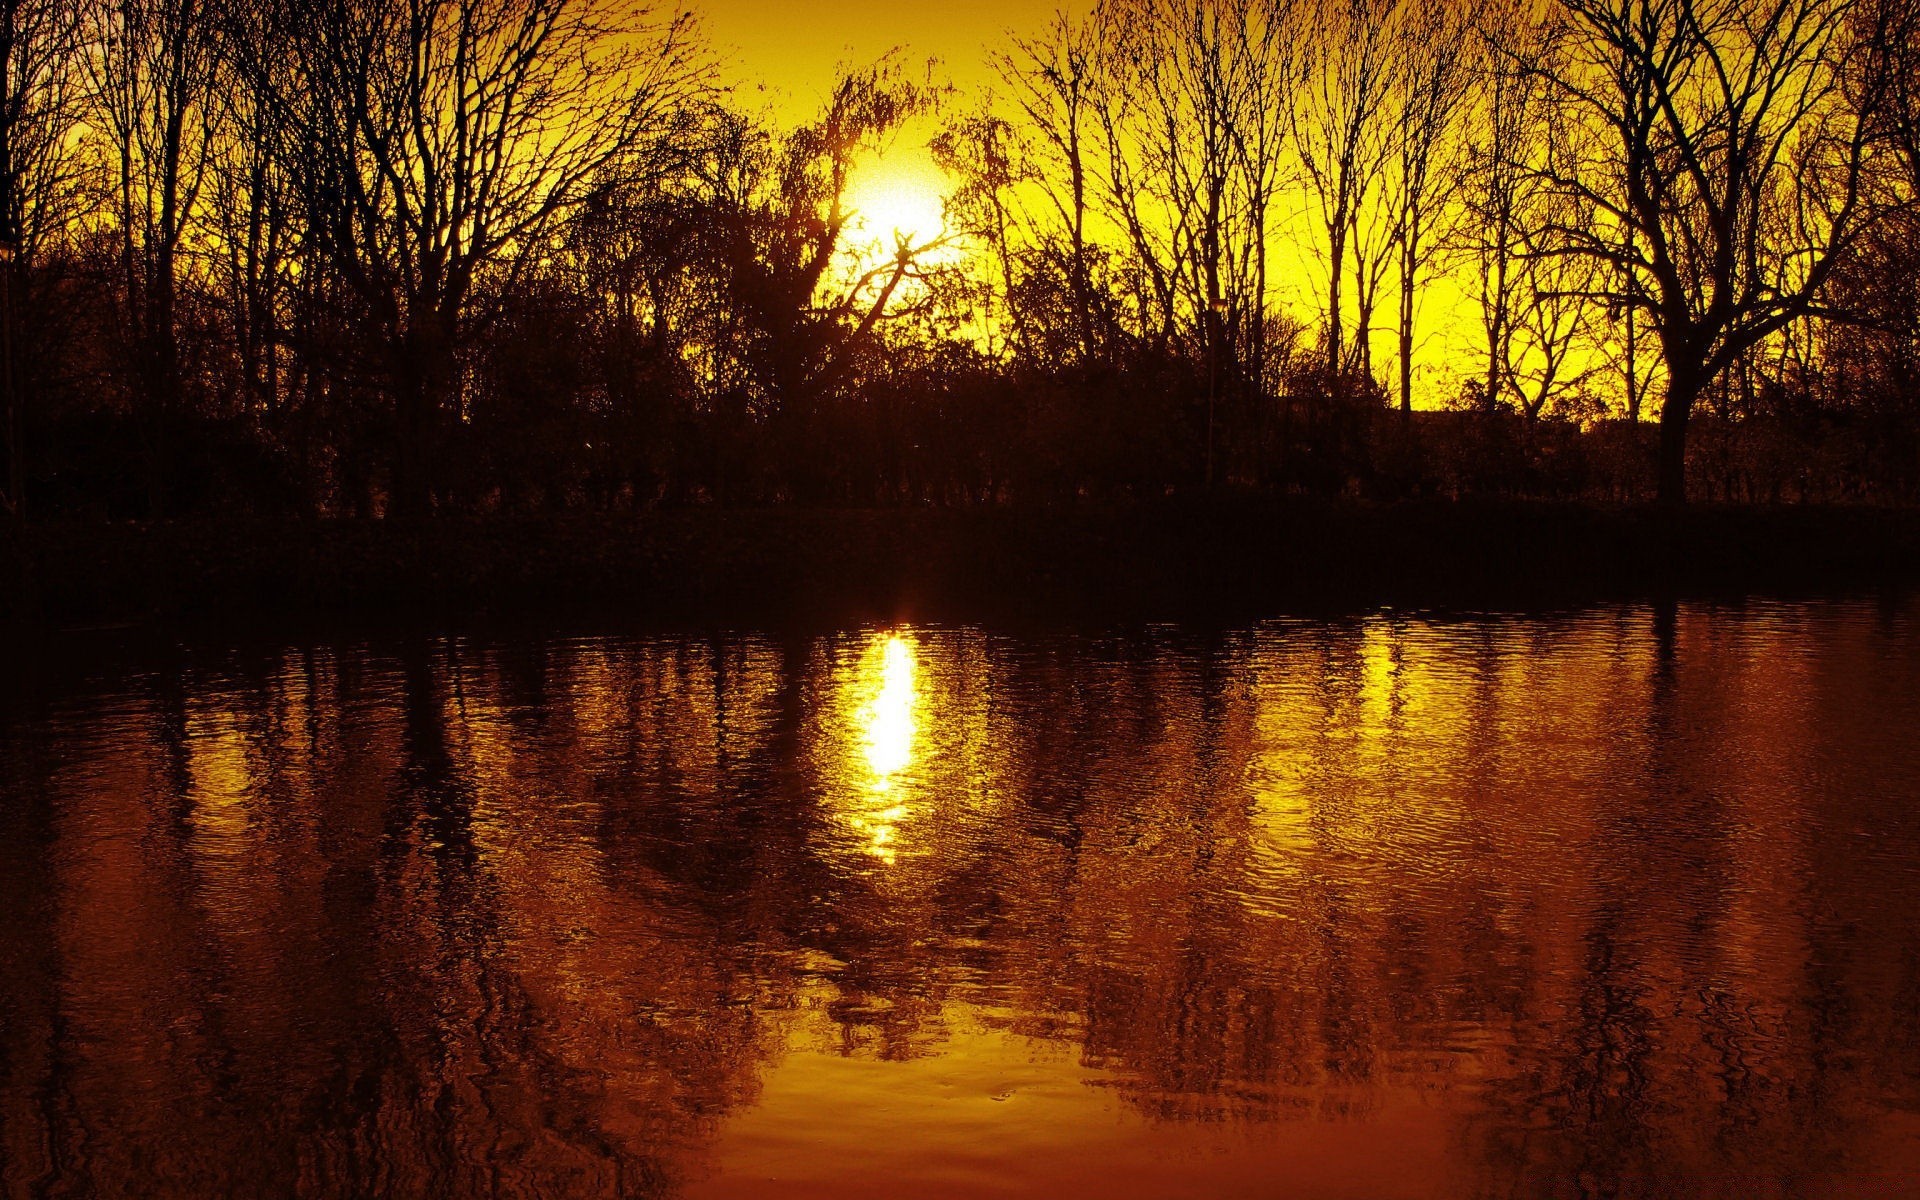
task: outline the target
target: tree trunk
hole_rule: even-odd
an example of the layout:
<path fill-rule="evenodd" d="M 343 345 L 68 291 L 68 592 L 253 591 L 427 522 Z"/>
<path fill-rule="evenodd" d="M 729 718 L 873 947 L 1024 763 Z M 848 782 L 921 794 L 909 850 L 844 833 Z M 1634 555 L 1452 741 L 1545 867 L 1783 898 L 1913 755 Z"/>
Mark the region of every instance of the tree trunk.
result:
<path fill-rule="evenodd" d="M 432 475 L 436 449 L 433 444 L 445 390 L 453 376 L 450 345 L 435 316 L 417 322 L 400 341 L 396 396 L 396 440 L 388 515 L 401 519 L 425 518 L 431 511 L 434 491 Z"/>
<path fill-rule="evenodd" d="M 157 519 L 166 517 L 173 506 L 173 444 L 180 407 L 179 356 L 177 334 L 174 324 L 176 307 L 176 253 L 171 241 L 163 238 L 155 254 L 147 303 L 147 400 L 154 417 L 154 435 L 151 450 L 149 489 L 150 516 Z"/>
<path fill-rule="evenodd" d="M 1329 225 L 1330 265 L 1328 283 L 1328 367 L 1329 375 L 1336 387 L 1343 373 L 1342 319 L 1341 314 L 1343 262 L 1345 246 L 1345 215 L 1343 210 Z"/>
<path fill-rule="evenodd" d="M 13 59 L 20 0 L 5 0 L 0 5 L 0 96 L 8 102 L 8 110 L 0 113 L 0 246 L 4 246 L 4 259 L 0 261 L 0 391 L 4 391 L 7 452 L 7 503 L 13 520 L 25 524 L 24 473 L 18 398 L 14 384 L 12 327 L 16 265 L 22 250 L 14 219 L 17 182 L 15 178 L 13 146 L 16 121 L 11 112 L 13 89 Z"/>
<path fill-rule="evenodd" d="M 1413 334 L 1411 283 L 1403 289 L 1399 334 L 1400 405 L 1403 416 L 1410 418 L 1411 413 Z"/>
<path fill-rule="evenodd" d="M 1659 439 L 1657 455 L 1657 499 L 1662 505 L 1679 506 L 1686 502 L 1686 433 L 1691 411 L 1703 386 L 1695 369 L 1670 368 L 1669 380 L 1659 419 Z"/>
<path fill-rule="evenodd" d="M 1412 367 L 1417 279 L 1421 233 L 1421 220 L 1417 205 L 1408 219 L 1401 238 L 1398 338 L 1400 405 L 1403 415 L 1410 420 L 1412 387 Z"/>
<path fill-rule="evenodd" d="M 1085 173 L 1078 131 L 1078 109 L 1070 113 L 1068 129 L 1068 160 L 1072 198 L 1072 224 L 1071 228 L 1072 276 L 1070 281 L 1075 312 L 1076 332 L 1083 365 L 1092 362 L 1094 343 L 1092 321 L 1091 283 L 1085 234 Z"/>
<path fill-rule="evenodd" d="M 6 408 L 7 470 L 8 505 L 11 517 L 17 525 L 24 526 L 26 520 L 24 459 L 19 404 L 13 368 L 13 313 L 16 272 L 15 259 L 0 263 L 0 390 L 4 391 Z"/>

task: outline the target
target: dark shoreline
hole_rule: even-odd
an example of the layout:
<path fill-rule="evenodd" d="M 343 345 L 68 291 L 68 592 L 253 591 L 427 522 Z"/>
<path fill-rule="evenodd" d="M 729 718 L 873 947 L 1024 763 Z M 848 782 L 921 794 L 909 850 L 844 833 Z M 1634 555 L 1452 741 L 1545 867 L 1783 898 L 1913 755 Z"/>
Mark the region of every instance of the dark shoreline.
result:
<path fill-rule="evenodd" d="M 777 624 L 823 620 L 1232 619 L 1388 605 L 1421 608 L 1538 608 L 1627 599 L 1829 594 L 1905 586 L 1920 578 L 1920 510 L 1835 507 L 1657 509 L 1576 504 L 1455 502 L 1372 504 L 1293 500 L 1223 500 L 1046 508 L 680 509 L 631 516 L 462 519 L 423 523 L 246 521 L 48 525 L 3 535 L 9 615 L 29 627 L 185 621 L 374 620 L 554 616 L 707 624 Z"/>

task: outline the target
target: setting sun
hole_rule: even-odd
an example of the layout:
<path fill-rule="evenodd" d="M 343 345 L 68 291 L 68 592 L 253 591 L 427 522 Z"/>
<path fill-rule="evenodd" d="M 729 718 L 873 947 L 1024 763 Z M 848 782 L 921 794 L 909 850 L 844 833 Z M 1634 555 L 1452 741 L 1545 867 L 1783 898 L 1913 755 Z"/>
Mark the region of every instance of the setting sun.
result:
<path fill-rule="evenodd" d="M 859 235 L 855 241 L 878 241 L 888 251 L 900 237 L 917 246 L 941 237 L 946 231 L 943 195 L 947 182 L 941 171 L 930 161 L 901 154 L 877 160 L 854 176 L 847 198 Z"/>

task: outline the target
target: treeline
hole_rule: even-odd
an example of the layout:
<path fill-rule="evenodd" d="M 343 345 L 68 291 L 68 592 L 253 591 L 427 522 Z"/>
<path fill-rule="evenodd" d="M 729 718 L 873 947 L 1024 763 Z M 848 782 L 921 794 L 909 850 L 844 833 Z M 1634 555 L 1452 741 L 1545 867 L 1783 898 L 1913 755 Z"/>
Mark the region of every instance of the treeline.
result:
<path fill-rule="evenodd" d="M 799 124 L 740 107 L 689 17 L 641 14 L 598 0 L 0 0 L 0 390 L 6 400 L 6 506 L 16 515 L 170 516 L 199 511 L 398 516 L 712 502 L 950 503 L 1237 488 L 1393 495 L 1473 492 L 1666 498 L 1910 500 L 1920 495 L 1920 96 L 1920 5 L 1913 0 L 1503 0 L 1468 11 L 1401 0 L 1114 0 L 995 52 L 992 92 L 962 97 L 892 58 L 843 72 L 818 114 Z M 848 184 L 880 149 L 925 130 L 954 184 L 944 231 L 879 240 L 859 223 Z"/>

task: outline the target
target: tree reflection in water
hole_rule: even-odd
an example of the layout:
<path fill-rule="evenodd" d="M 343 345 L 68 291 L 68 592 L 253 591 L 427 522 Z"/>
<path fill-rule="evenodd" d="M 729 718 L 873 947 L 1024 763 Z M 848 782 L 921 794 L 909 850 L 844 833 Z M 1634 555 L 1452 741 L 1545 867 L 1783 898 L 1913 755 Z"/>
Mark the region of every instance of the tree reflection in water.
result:
<path fill-rule="evenodd" d="M 985 1179 L 1019 1194 L 1074 1181 L 1112 1195 L 1153 1194 L 1174 1177 L 1205 1193 L 1254 1180 L 1391 1195 L 1819 1195 L 1880 1183 L 1919 1189 L 1920 833 L 1910 802 L 1920 778 L 1920 609 L 1779 605 L 1440 622 L 1393 617 L 1273 624 L 1221 635 L 1009 636 L 971 628 L 868 631 L 821 637 L 438 640 L 193 653 L 126 680 L 90 673 L 80 659 L 36 667 L 5 713 L 0 848 L 0 1177 L 7 1195 L 750 1195 L 759 1176 L 965 1195 Z"/>

